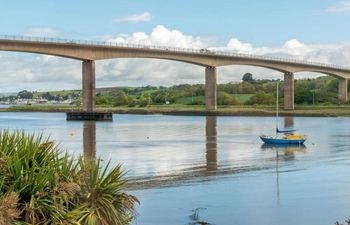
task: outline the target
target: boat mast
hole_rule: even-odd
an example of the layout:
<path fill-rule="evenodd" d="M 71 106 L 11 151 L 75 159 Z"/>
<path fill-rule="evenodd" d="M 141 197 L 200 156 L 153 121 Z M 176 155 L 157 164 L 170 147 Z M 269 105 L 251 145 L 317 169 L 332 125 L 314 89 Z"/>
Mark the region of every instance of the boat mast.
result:
<path fill-rule="evenodd" d="M 278 134 L 278 117 L 279 115 L 278 110 L 279 106 L 278 108 L 279 100 L 279 80 L 277 80 L 277 84 L 276 97 L 276 137 Z"/>
<path fill-rule="evenodd" d="M 277 198 L 277 202 L 279 205 L 280 199 L 280 194 L 279 185 L 280 187 L 279 182 L 279 159 L 278 148 L 276 148 L 276 182 Z"/>

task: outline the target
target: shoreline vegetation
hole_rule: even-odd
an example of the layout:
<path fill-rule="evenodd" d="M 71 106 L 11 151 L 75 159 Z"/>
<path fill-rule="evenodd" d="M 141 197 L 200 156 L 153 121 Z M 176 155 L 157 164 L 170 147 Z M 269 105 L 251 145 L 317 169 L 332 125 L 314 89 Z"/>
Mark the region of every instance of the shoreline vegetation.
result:
<path fill-rule="evenodd" d="M 190 105 L 150 105 L 145 107 L 138 107 L 118 106 L 114 107 L 108 106 L 98 106 L 95 111 L 108 111 L 117 114 L 138 114 L 142 115 L 147 114 L 181 115 L 196 116 L 275 116 L 275 107 L 272 105 L 263 105 L 249 106 L 245 105 L 223 106 L 219 106 L 216 111 L 209 111 L 205 110 L 205 106 L 201 105 L 196 106 Z M 297 105 L 295 110 L 280 110 L 280 116 L 294 116 L 327 117 L 334 117 L 341 116 L 350 117 L 350 105 Z M 81 107 L 74 106 L 54 105 L 23 105 L 19 106 L 13 106 L 6 108 L 0 108 L 0 112 L 61 112 L 80 111 Z M 283 109 L 283 106 L 279 107 Z"/>
<path fill-rule="evenodd" d="M 214 111 L 207 111 L 205 108 L 205 88 L 204 84 L 184 84 L 176 85 L 169 87 L 157 86 L 127 87 L 109 87 L 96 89 L 96 111 L 106 111 L 118 114 L 155 114 L 201 116 L 211 115 L 216 116 L 275 116 L 276 93 L 277 83 L 279 84 L 279 92 L 280 112 L 281 116 L 318 116 L 322 117 L 335 116 L 350 116 L 350 100 L 345 102 L 338 97 L 338 80 L 334 78 L 326 76 L 313 79 L 307 79 L 295 80 L 295 96 L 294 101 L 296 105 L 295 110 L 283 110 L 284 94 L 284 83 L 279 80 L 255 80 L 252 73 L 245 73 L 242 78 L 242 82 L 232 82 L 217 85 L 217 99 L 218 109 Z M 7 104 L 16 104 L 7 108 L 0 108 L 0 112 L 58 112 L 81 111 L 82 105 L 82 90 L 68 90 L 45 92 L 32 92 L 24 90 L 13 96 L 8 96 L 0 97 L 0 103 Z"/>
<path fill-rule="evenodd" d="M 135 206 L 139 203 L 136 197 L 128 194 L 124 191 L 128 183 L 120 166 L 113 166 L 108 163 L 104 166 L 101 159 L 94 159 L 81 156 L 77 158 L 71 156 L 60 150 L 54 141 L 41 135 L 29 134 L 19 130 L 12 132 L 5 130 L 0 131 L 0 225 L 14 224 L 41 225 L 59 224 L 63 225 L 74 224 L 105 225 L 113 224 L 120 225 L 129 224 L 136 216 Z"/>

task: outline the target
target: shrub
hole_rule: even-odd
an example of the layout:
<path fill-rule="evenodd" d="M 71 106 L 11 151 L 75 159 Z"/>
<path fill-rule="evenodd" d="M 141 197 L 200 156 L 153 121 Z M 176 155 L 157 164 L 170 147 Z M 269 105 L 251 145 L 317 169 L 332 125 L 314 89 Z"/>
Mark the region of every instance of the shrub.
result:
<path fill-rule="evenodd" d="M 0 224 L 84 224 L 99 225 L 116 224 L 120 225 L 129 223 L 135 215 L 134 205 L 138 202 L 137 198 L 122 191 L 127 183 L 123 177 L 124 173 L 119 165 L 113 168 L 109 168 L 109 163 L 103 169 L 100 160 L 95 161 L 84 161 L 82 157 L 76 160 L 60 151 L 54 142 L 41 136 L 29 135 L 19 131 L 11 133 L 7 130 L 3 130 L 0 135 Z"/>
<path fill-rule="evenodd" d="M 138 105 L 138 101 L 137 100 L 133 100 L 128 103 L 128 107 L 134 107 Z"/>
<path fill-rule="evenodd" d="M 253 105 L 254 104 L 268 105 L 272 105 L 275 104 L 275 97 L 273 95 L 265 93 L 266 92 L 259 91 L 259 92 L 252 96 L 247 102 L 247 104 Z"/>
<path fill-rule="evenodd" d="M 127 95 L 126 95 L 124 91 L 118 90 L 115 91 L 111 94 L 114 107 L 115 106 L 120 106 L 127 105 L 128 103 Z"/>
<path fill-rule="evenodd" d="M 96 96 L 96 105 L 106 105 L 110 104 L 109 100 L 106 96 L 100 95 L 101 96 Z"/>
<path fill-rule="evenodd" d="M 192 100 L 194 101 L 190 101 L 185 105 L 205 105 L 205 99 L 204 98 L 202 99 L 197 98 L 197 99 Z"/>
<path fill-rule="evenodd" d="M 139 106 L 141 107 L 145 107 L 149 105 L 149 99 L 147 98 L 140 98 L 139 102 Z"/>
<path fill-rule="evenodd" d="M 235 97 L 225 92 L 221 91 L 220 91 L 217 93 L 218 105 L 234 105 L 238 104 L 238 102 L 235 98 Z"/>

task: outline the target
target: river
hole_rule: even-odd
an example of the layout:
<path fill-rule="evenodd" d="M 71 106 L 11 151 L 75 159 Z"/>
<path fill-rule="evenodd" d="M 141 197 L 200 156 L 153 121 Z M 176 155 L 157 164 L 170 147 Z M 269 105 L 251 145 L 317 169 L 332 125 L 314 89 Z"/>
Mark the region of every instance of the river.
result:
<path fill-rule="evenodd" d="M 137 196 L 141 203 L 137 208 L 139 214 L 133 224 L 151 225 L 162 224 L 194 224 L 200 220 L 219 225 L 261 224 L 272 225 L 282 224 L 287 225 L 334 224 L 336 220 L 344 221 L 350 217 L 350 118 L 290 117 L 280 119 L 280 127 L 297 127 L 300 132 L 307 135 L 308 140 L 304 146 L 281 148 L 263 145 L 257 136 L 262 133 L 274 133 L 275 117 L 206 117 L 150 115 L 114 115 L 114 122 L 78 122 L 66 121 L 64 113 L 0 113 L 0 128 L 19 129 L 49 135 L 60 143 L 61 148 L 75 155 L 83 154 L 87 157 L 101 157 L 107 162 L 110 158 L 113 166 L 121 162 L 131 183 L 128 191 Z"/>

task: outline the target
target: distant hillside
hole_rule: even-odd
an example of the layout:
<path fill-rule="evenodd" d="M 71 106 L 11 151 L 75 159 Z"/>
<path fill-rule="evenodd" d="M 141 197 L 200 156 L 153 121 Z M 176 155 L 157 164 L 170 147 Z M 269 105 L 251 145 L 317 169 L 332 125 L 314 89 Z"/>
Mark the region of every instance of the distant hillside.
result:
<path fill-rule="evenodd" d="M 169 87 L 159 86 L 160 87 L 153 86 L 131 87 L 126 86 L 114 87 L 101 87 L 96 89 L 96 104 L 107 106 L 126 106 L 133 107 L 137 106 L 173 104 L 186 105 L 205 105 L 205 84 L 181 84 Z M 218 105 L 237 105 L 241 104 L 258 105 L 271 105 L 275 104 L 277 82 L 280 82 L 280 102 L 283 102 L 283 81 L 275 80 L 262 80 L 254 79 L 253 74 L 247 73 L 243 75 L 241 82 L 232 82 L 224 84 L 217 84 L 217 97 Z M 340 104 L 338 97 L 338 80 L 331 77 L 325 76 L 312 79 L 301 79 L 295 80 L 295 104 Z M 52 101 L 61 101 L 72 100 L 77 106 L 81 104 L 82 90 L 63 90 L 61 91 L 33 92 L 23 91 L 19 95 L 20 98 L 29 99 L 39 97 Z M 2 97 L 1 101 L 12 101 L 6 97 Z"/>
<path fill-rule="evenodd" d="M 76 90 L 68 90 L 52 91 L 48 91 L 34 92 L 34 96 L 40 95 L 48 92 L 54 95 L 65 95 L 73 93 L 79 93 L 83 90 L 79 89 L 74 89 Z M 127 89 L 131 90 L 137 88 L 135 87 L 103 87 L 101 88 L 96 88 L 96 93 L 107 92 L 109 92 L 117 90 L 123 90 Z M 17 95 L 17 93 L 12 93 L 13 95 Z"/>

